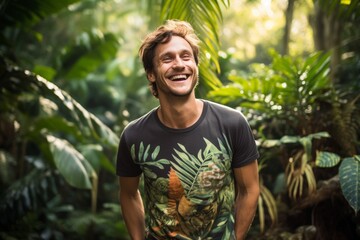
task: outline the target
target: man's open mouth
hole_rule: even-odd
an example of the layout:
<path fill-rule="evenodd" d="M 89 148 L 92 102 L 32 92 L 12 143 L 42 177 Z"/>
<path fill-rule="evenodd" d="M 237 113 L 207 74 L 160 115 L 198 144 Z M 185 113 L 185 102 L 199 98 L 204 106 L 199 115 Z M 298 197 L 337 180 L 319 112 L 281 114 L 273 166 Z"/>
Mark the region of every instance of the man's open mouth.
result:
<path fill-rule="evenodd" d="M 174 75 L 169 77 L 170 80 L 173 81 L 183 81 L 185 80 L 190 76 L 185 74 L 181 74 L 179 75 Z"/>

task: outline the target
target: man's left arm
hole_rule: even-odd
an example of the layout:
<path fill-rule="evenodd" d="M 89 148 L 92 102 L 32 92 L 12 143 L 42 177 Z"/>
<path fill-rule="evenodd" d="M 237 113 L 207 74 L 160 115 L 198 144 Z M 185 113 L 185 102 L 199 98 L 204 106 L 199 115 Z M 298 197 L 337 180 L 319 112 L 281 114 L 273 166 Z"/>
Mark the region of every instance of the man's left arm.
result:
<path fill-rule="evenodd" d="M 244 166 L 237 168 L 233 168 L 235 179 L 236 194 L 235 211 L 235 232 L 237 240 L 241 240 L 245 239 L 245 237 L 250 227 L 254 217 L 256 210 L 260 191 L 257 160 L 256 160 Z"/>

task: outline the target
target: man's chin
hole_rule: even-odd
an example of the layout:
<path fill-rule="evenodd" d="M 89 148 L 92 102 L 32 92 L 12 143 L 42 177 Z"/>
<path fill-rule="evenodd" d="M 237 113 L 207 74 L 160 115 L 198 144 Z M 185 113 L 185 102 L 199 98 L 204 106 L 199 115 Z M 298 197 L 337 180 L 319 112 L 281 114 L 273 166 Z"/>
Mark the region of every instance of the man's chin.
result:
<path fill-rule="evenodd" d="M 192 92 L 193 91 L 189 91 L 187 92 L 180 93 L 178 92 L 172 92 L 172 95 L 176 97 L 185 98 L 187 98 L 191 96 Z"/>

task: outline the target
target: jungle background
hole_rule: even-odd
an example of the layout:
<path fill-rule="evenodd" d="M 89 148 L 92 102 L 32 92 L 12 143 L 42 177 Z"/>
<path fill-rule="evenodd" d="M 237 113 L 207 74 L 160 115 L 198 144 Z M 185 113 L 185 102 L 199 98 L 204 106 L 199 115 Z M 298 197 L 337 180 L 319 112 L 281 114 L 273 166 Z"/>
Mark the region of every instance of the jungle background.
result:
<path fill-rule="evenodd" d="M 118 202 L 118 185 L 115 173 L 115 157 L 120 134 L 128 122 L 142 115 L 157 105 L 157 100 L 150 94 L 144 72 L 136 53 L 145 34 L 168 19 L 188 20 L 195 28 L 201 40 L 200 84 L 196 90 L 199 97 L 222 103 L 242 111 L 246 116 L 254 131 L 260 153 L 261 194 L 256 215 L 247 239 L 360 239 L 360 157 L 359 153 L 360 113 L 360 4 L 357 0 L 109 0 L 0 0 L 0 239 L 129 239 Z"/>

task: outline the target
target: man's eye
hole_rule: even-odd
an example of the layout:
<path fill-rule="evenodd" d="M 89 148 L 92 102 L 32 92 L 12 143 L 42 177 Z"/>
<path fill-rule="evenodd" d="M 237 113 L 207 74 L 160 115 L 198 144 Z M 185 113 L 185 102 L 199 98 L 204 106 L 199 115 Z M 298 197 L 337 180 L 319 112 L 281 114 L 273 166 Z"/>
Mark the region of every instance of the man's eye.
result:
<path fill-rule="evenodd" d="M 188 54 L 186 54 L 181 57 L 186 60 L 190 60 L 192 56 Z"/>
<path fill-rule="evenodd" d="M 171 57 L 164 57 L 163 60 L 163 62 L 170 62 L 172 60 Z"/>

